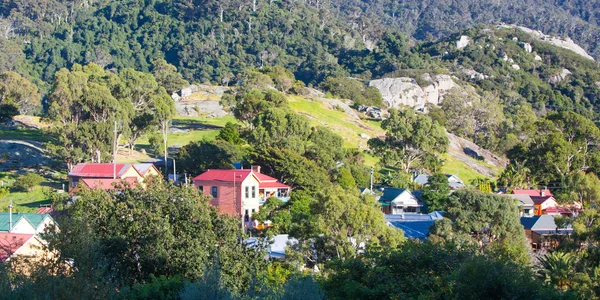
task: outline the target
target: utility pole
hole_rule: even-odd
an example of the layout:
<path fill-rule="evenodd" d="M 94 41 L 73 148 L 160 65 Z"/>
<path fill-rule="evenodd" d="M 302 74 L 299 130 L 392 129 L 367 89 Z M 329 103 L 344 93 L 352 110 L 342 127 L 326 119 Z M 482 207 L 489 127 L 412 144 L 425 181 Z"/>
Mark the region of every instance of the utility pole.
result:
<path fill-rule="evenodd" d="M 117 179 L 116 178 L 116 161 L 117 143 L 117 122 L 115 119 L 114 124 L 114 130 L 113 149 L 113 180 Z"/>
<path fill-rule="evenodd" d="M 10 200 L 9 209 L 9 232 L 12 232 L 13 223 L 12 220 L 12 212 L 13 204 L 12 200 Z"/>
<path fill-rule="evenodd" d="M 372 194 L 373 192 L 373 180 L 374 168 L 372 165 L 370 172 L 370 190 Z"/>

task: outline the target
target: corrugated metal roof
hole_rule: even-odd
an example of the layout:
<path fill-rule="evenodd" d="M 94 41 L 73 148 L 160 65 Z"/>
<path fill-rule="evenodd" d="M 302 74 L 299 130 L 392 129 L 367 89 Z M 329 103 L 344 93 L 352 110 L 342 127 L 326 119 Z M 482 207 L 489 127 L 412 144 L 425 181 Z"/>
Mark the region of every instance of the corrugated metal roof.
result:
<path fill-rule="evenodd" d="M 13 213 L 12 218 L 13 225 L 17 224 L 21 218 L 24 218 L 37 230 L 46 218 L 53 218 L 48 214 L 23 213 Z M 8 232 L 10 228 L 10 216 L 9 212 L 0 212 L 0 232 Z"/>
<path fill-rule="evenodd" d="M 534 231 L 557 231 L 557 226 L 555 222 L 555 215 L 541 215 L 543 216 L 525 217 L 521 217 L 521 224 L 527 229 Z M 562 229 L 572 229 L 571 224 L 565 228 Z"/>
<path fill-rule="evenodd" d="M 9 258 L 20 248 L 35 235 L 31 234 L 17 234 L 4 232 L 0 232 L 0 262 L 4 262 Z"/>
<path fill-rule="evenodd" d="M 543 192 L 545 196 L 553 196 L 553 194 L 547 189 L 543 190 L 513 190 L 513 194 L 525 194 L 531 196 L 541 196 L 542 191 Z"/>
<path fill-rule="evenodd" d="M 104 178 L 112 178 L 114 174 L 114 169 L 115 165 L 111 163 L 79 163 L 69 172 L 69 176 L 81 177 Z M 120 176 L 126 172 L 133 165 L 129 164 L 116 164 L 116 176 Z"/>
<path fill-rule="evenodd" d="M 519 205 L 526 206 L 533 206 L 534 204 L 534 202 L 530 196 L 526 194 L 507 194 L 503 196 L 509 197 L 518 201 L 519 203 Z"/>
<path fill-rule="evenodd" d="M 260 184 L 259 187 L 273 187 L 290 188 L 286 184 L 278 183 L 277 179 L 261 173 L 255 172 L 250 169 L 231 169 L 229 170 L 217 169 L 215 170 L 209 170 L 193 178 L 193 181 L 213 181 L 230 182 L 234 182 L 234 173 L 235 175 L 235 182 L 241 182 L 245 180 L 251 174 L 255 176 L 258 180 Z"/>

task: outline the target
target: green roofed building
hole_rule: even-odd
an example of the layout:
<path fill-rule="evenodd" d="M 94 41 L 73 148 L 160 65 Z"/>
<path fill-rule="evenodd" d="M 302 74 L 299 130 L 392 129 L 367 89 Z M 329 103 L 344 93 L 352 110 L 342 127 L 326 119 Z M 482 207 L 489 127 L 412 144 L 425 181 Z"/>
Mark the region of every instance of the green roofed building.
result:
<path fill-rule="evenodd" d="M 10 217 L 10 213 L 6 212 L 0 212 L 0 232 L 4 232 L 28 234 L 38 234 L 44 232 L 44 229 L 48 226 L 56 223 L 54 219 L 48 214 L 22 213 L 12 213 L 12 221 Z"/>

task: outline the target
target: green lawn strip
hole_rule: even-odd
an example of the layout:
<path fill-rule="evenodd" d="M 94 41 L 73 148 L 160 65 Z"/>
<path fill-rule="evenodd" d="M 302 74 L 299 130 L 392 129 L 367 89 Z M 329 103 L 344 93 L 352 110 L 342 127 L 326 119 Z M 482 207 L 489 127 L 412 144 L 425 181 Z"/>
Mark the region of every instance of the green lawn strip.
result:
<path fill-rule="evenodd" d="M 0 129 L 0 140 L 29 140 L 36 141 L 45 142 L 50 140 L 50 136 L 46 133 L 42 132 L 41 130 L 31 129 Z"/>
<path fill-rule="evenodd" d="M 9 210 L 8 206 L 9 206 L 11 199 L 13 203 L 13 211 L 18 212 L 35 212 L 42 205 L 47 205 L 52 203 L 48 196 L 50 191 L 62 188 L 62 184 L 67 182 L 62 178 L 65 174 L 53 176 L 49 175 L 43 176 L 44 180 L 39 185 L 34 187 L 29 191 L 16 191 L 12 188 L 10 193 L 1 197 L 0 198 L 0 211 L 4 212 Z M 10 188 L 15 181 L 18 180 L 18 175 L 14 172 L 0 172 L 0 185 L 8 186 Z"/>
<path fill-rule="evenodd" d="M 11 199 L 13 203 L 13 212 L 34 212 L 38 210 L 41 205 L 46 205 L 51 204 L 51 201 L 47 195 L 47 192 L 51 190 L 51 188 L 42 186 L 33 187 L 32 191 L 24 192 L 12 192 L 7 195 L 0 197 L 0 211 L 5 212 L 9 210 L 8 206 L 9 206 Z"/>
<path fill-rule="evenodd" d="M 483 178 L 488 177 L 477 172 L 464 163 L 457 159 L 447 154 L 445 154 L 443 158 L 445 159 L 445 163 L 441 170 L 442 173 L 449 174 L 453 174 L 458 176 L 465 184 L 469 185 L 472 179 Z"/>
<path fill-rule="evenodd" d="M 373 126 L 378 122 L 367 123 L 360 120 L 355 120 L 343 112 L 330 109 L 324 103 L 317 101 L 309 101 L 297 96 L 290 96 L 289 101 L 290 107 L 299 113 L 309 117 L 313 125 L 320 125 L 328 128 L 344 138 L 346 147 L 366 147 L 367 141 L 359 136 L 361 132 L 373 137 L 384 133 L 378 126 Z"/>

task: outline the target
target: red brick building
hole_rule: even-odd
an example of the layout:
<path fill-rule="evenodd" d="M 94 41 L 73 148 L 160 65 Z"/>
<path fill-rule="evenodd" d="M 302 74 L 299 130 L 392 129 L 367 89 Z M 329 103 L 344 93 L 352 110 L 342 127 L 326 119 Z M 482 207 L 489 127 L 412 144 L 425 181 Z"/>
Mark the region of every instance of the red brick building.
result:
<path fill-rule="evenodd" d="M 251 169 L 215 170 L 209 170 L 193 178 L 193 184 L 206 195 L 212 197 L 211 204 L 217 207 L 219 213 L 225 213 L 234 216 L 239 216 L 244 215 L 247 222 L 251 221 L 252 214 L 257 212 L 262 204 L 270 197 L 276 197 L 285 202 L 289 199 L 290 186 L 280 183 L 274 178 L 260 173 L 260 167 L 256 166 Z"/>

